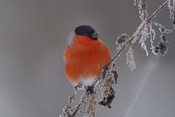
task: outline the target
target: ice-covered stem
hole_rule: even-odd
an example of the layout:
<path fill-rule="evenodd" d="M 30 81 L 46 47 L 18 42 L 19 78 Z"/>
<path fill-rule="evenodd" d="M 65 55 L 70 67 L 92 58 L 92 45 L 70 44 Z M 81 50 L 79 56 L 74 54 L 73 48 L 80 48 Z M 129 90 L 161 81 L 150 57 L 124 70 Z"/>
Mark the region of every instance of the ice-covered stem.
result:
<path fill-rule="evenodd" d="M 139 27 L 140 27 L 139 31 L 141 32 L 145 26 L 149 24 L 152 20 L 159 12 L 160 11 L 167 5 L 169 0 L 167 0 L 154 12 L 146 22 L 144 26 L 142 21 L 142 23 L 141 23 Z M 123 47 L 122 46 L 120 50 L 118 50 L 118 51 L 113 57 L 110 62 L 109 62 L 107 66 L 112 62 L 115 61 L 116 58 L 122 53 L 124 49 L 126 49 L 127 46 L 132 43 L 132 42 L 135 38 L 135 35 L 136 31 L 133 35 L 126 43 Z"/>
<path fill-rule="evenodd" d="M 77 117 L 74 115 L 76 115 L 81 105 L 81 103 L 79 103 L 72 115 L 69 117 Z"/>
<path fill-rule="evenodd" d="M 143 21 L 138 28 L 131 38 L 129 38 L 129 40 L 121 47 L 120 48 L 117 52 L 112 58 L 109 63 L 105 66 L 101 72 L 101 74 L 105 74 L 106 70 L 108 69 L 112 62 L 114 62 L 117 57 L 129 46 L 127 45 L 132 45 L 134 44 L 136 40 L 134 39 L 136 38 L 138 39 L 140 37 L 141 33 L 144 28 L 145 27 L 150 24 L 150 23 L 154 17 L 158 14 L 160 10 L 164 8 L 168 3 L 168 0 L 166 1 L 152 14 L 148 20 L 147 19 L 145 23 L 144 19 Z M 95 81 L 92 86 L 95 86 L 98 81 L 99 81 L 100 77 L 98 77 Z"/>
<path fill-rule="evenodd" d="M 175 0 L 168 0 L 169 2 L 168 3 L 168 7 L 170 11 L 170 18 L 172 21 L 174 29 L 175 29 Z"/>
<path fill-rule="evenodd" d="M 164 8 L 169 2 L 169 0 L 167 0 L 157 9 L 147 21 L 149 24 L 151 20 L 157 15 L 160 10 L 162 10 L 162 8 Z"/>

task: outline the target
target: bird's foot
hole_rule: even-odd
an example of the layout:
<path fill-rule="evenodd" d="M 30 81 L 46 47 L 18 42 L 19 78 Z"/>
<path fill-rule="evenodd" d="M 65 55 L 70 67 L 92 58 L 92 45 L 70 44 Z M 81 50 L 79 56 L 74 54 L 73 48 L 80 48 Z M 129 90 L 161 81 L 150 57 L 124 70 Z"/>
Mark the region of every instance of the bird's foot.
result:
<path fill-rule="evenodd" d="M 85 86 L 86 92 L 90 94 L 91 94 L 95 93 L 94 88 L 94 86 Z"/>

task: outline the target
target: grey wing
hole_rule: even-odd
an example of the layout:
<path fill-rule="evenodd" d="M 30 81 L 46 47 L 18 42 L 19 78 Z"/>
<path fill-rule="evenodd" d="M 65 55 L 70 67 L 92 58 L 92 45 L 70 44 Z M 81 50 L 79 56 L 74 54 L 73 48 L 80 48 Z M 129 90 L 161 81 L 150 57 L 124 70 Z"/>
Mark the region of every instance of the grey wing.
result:
<path fill-rule="evenodd" d="M 73 31 L 71 32 L 70 33 L 66 41 L 66 49 L 69 45 L 70 47 L 70 44 L 74 36 L 75 32 Z"/>

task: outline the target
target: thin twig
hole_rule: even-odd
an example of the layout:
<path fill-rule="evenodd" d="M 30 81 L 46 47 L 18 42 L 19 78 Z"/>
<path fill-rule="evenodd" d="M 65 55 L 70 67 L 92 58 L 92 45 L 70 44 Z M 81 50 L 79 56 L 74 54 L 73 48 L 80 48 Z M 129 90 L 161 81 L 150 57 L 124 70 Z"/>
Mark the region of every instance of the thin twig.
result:
<path fill-rule="evenodd" d="M 135 36 L 134 34 L 130 39 L 131 40 L 128 40 L 124 46 L 119 50 L 118 51 L 113 57 L 107 65 L 103 68 L 105 70 L 101 73 L 104 74 L 105 71 L 114 60 L 124 51 L 122 50 L 125 50 L 128 45 L 131 44 L 132 41 L 134 40 Z M 146 25 L 150 23 L 153 18 L 158 14 L 160 10 L 164 8 L 168 3 L 168 0 L 167 0 L 154 12 L 146 22 Z M 98 81 L 100 74 L 98 77 L 92 85 L 93 86 L 95 86 Z M 145 25 L 143 25 L 140 29 L 140 31 L 142 31 Z M 142 24 L 141 22 L 140 26 Z"/>
<path fill-rule="evenodd" d="M 161 9 L 167 5 L 169 0 L 168 0 L 164 2 L 152 15 L 148 20 L 147 23 L 151 23 L 150 22 L 158 13 Z"/>
<path fill-rule="evenodd" d="M 126 50 L 127 45 L 128 45 L 132 42 L 135 37 L 136 36 L 132 36 L 129 41 L 126 42 L 126 45 L 125 45 L 115 54 L 111 60 L 107 65 L 108 67 L 109 65 L 109 64 L 115 60 L 123 51 L 125 48 Z M 168 0 L 166 1 L 155 11 L 147 21 L 146 24 L 149 24 L 152 19 L 158 14 L 160 10 L 164 8 L 168 3 Z M 143 25 L 140 30 L 141 31 L 144 27 L 146 25 Z"/>
<path fill-rule="evenodd" d="M 149 26 L 149 25 L 153 19 L 161 10 L 162 9 L 168 4 L 169 0 L 167 0 L 154 12 L 153 13 L 149 18 L 149 19 L 145 21 L 145 20 L 141 22 L 140 27 L 139 25 L 139 29 L 136 30 L 136 31 L 123 46 L 122 46 L 112 58 L 108 64 L 102 69 L 99 75 L 95 80 L 95 81 L 92 85 L 93 88 L 101 78 L 102 80 L 106 74 L 106 71 L 110 69 L 110 66 L 121 53 L 130 45 L 132 45 L 133 41 L 135 42 L 136 40 L 133 39 L 137 38 L 137 40 L 139 36 L 140 38 L 140 36 L 139 34 L 138 36 L 134 34 L 136 33 L 137 35 L 137 31 L 141 32 L 143 31 L 145 27 Z M 81 105 L 82 97 L 81 99 L 73 113 L 69 116 L 71 117 L 75 117 L 77 113 L 81 107 L 82 103 Z M 82 83 L 80 82 L 75 88 L 75 90 L 79 90 L 77 89 L 82 88 Z M 87 91 L 85 94 L 86 96 Z"/>
<path fill-rule="evenodd" d="M 81 103 L 79 103 L 77 107 L 73 113 L 70 117 L 77 117 L 75 116 L 79 109 L 81 105 Z"/>

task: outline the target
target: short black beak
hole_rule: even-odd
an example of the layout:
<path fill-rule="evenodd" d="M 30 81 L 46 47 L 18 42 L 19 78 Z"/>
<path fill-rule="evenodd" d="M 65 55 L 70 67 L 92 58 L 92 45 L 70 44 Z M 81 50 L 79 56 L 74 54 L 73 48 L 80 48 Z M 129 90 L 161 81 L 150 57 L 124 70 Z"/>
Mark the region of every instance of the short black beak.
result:
<path fill-rule="evenodd" d="M 95 40 L 97 40 L 99 37 L 99 33 L 97 33 L 96 30 L 93 34 L 92 32 L 91 38 Z"/>

